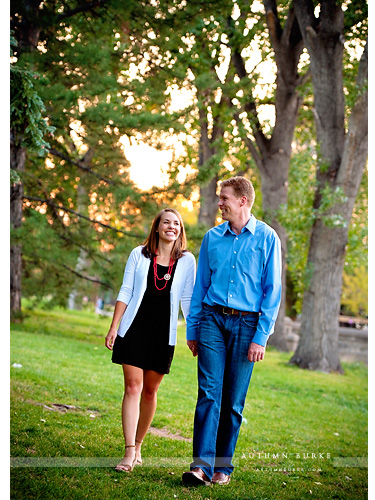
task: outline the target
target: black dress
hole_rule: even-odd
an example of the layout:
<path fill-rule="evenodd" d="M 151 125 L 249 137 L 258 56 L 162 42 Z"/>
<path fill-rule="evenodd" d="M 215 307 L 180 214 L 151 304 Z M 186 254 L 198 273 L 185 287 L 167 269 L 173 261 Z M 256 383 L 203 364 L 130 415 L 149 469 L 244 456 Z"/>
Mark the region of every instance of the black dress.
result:
<path fill-rule="evenodd" d="M 174 346 L 169 346 L 170 310 L 170 291 L 177 263 L 174 263 L 171 273 L 171 278 L 163 290 L 158 290 L 155 286 L 154 280 L 153 261 L 151 261 L 147 279 L 147 287 L 138 311 L 132 323 L 124 337 L 117 336 L 113 348 L 112 363 L 132 365 L 147 370 L 152 370 L 162 374 L 169 374 L 174 352 Z M 160 278 L 167 273 L 168 267 L 157 264 L 157 273 Z M 165 281 L 157 280 L 158 288 L 164 287 Z"/>

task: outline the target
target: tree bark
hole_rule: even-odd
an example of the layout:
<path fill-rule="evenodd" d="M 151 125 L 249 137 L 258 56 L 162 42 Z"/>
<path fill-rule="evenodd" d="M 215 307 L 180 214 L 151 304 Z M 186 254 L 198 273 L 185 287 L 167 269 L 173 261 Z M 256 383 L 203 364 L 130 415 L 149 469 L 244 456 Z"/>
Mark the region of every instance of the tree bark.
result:
<path fill-rule="evenodd" d="M 22 246 L 20 242 L 18 244 L 15 233 L 13 241 L 10 245 L 10 313 L 11 321 L 16 321 L 21 319 L 21 290 L 22 260 Z M 10 221 L 12 230 L 16 230 L 22 226 L 23 189 L 22 180 L 11 185 L 10 200 Z M 13 133 L 12 135 L 10 149 L 10 166 L 16 173 L 21 174 L 25 170 L 26 154 L 26 149 L 15 144 Z"/>
<path fill-rule="evenodd" d="M 280 307 L 278 316 L 276 321 L 274 333 L 270 337 L 268 343 L 281 351 L 288 351 L 286 334 L 284 332 L 284 326 L 286 299 L 286 281 L 287 259 L 287 244 L 288 238 L 286 230 L 279 222 L 275 214 L 282 204 L 287 204 L 287 193 L 288 187 L 287 178 L 290 158 L 288 156 L 277 153 L 274 157 L 265 162 L 267 166 L 267 171 L 275 172 L 279 175 L 269 176 L 265 171 L 261 171 L 262 194 L 264 217 L 265 221 L 274 229 L 280 238 L 282 254 L 282 290 Z"/>
<path fill-rule="evenodd" d="M 17 53 L 18 59 L 22 53 L 36 50 L 43 28 L 50 29 L 50 26 L 43 25 L 49 17 L 44 15 L 40 7 L 43 2 L 40 0 L 25 0 L 22 2 L 15 2 L 11 4 L 11 28 L 14 32 L 18 42 Z M 22 319 L 21 312 L 21 294 L 22 264 L 22 245 L 16 241 L 10 245 L 10 315 L 12 321 Z M 22 217 L 23 197 L 24 191 L 23 186 L 22 181 L 15 183 L 11 186 L 10 201 L 10 210 L 11 228 L 14 229 L 20 228 L 22 224 Z M 10 168 L 21 173 L 25 170 L 27 152 L 26 148 L 20 147 L 15 131 L 11 129 L 10 162 Z M 105 2 L 101 0 L 96 0 L 72 10 L 67 10 L 59 15 L 54 16 L 54 21 L 57 25 L 61 20 L 74 15 L 79 12 L 90 11 L 102 6 Z"/>
<path fill-rule="evenodd" d="M 208 126 L 207 108 L 204 104 L 204 92 L 201 92 L 202 103 L 199 110 L 199 119 L 201 136 L 199 146 L 199 158 L 198 163 L 199 167 L 203 167 L 215 155 L 217 151 L 214 145 L 219 136 L 223 134 L 223 130 L 219 122 L 219 117 L 213 117 L 215 122 L 212 128 L 211 136 L 209 135 Z M 198 217 L 198 223 L 211 227 L 215 225 L 218 209 L 217 204 L 218 200 L 216 191 L 219 178 L 216 173 L 206 184 L 200 186 L 200 207 Z"/>
<path fill-rule="evenodd" d="M 264 4 L 270 37 L 275 54 L 275 58 L 277 69 L 275 103 L 275 124 L 270 140 L 265 136 L 259 121 L 255 102 L 251 95 L 244 108 L 252 124 L 254 139 L 244 135 L 244 140 L 260 172 L 263 207 L 265 221 L 273 227 L 280 237 L 282 252 L 282 295 L 278 318 L 276 322 L 275 329 L 269 340 L 269 344 L 282 351 L 288 351 L 287 341 L 284 325 L 286 298 L 287 240 L 287 232 L 277 219 L 277 212 L 282 204 L 287 204 L 288 182 L 288 176 L 291 153 L 291 148 L 298 112 L 303 98 L 297 94 L 297 88 L 304 80 L 298 73 L 298 64 L 304 45 L 295 15 L 294 10 L 290 9 L 283 29 L 278 18 L 277 8 L 275 0 L 264 0 Z M 233 60 L 239 78 L 248 78 L 244 61 L 239 50 L 234 50 Z"/>
<path fill-rule="evenodd" d="M 218 176 L 217 175 L 206 185 L 200 187 L 200 208 L 198 216 L 198 223 L 205 225 L 209 227 L 214 227 L 218 210 L 217 204 L 218 200 L 216 191 L 217 191 Z"/>
<path fill-rule="evenodd" d="M 302 367 L 327 372 L 342 372 L 338 351 L 339 317 L 343 269 L 350 219 L 367 158 L 367 138 L 368 134 L 367 113 L 367 45 L 362 55 L 357 80 L 357 88 L 361 89 L 350 116 L 348 133 L 345 133 L 345 105 L 343 87 L 343 70 L 342 66 L 344 17 L 341 8 L 332 0 L 321 2 L 320 20 L 315 19 L 313 2 L 306 0 L 295 0 L 296 12 L 311 60 L 311 69 L 314 92 L 315 119 L 320 160 L 317 176 L 318 183 L 314 204 L 317 216 L 312 229 L 307 267 L 310 279 L 304 297 L 301 326 L 301 335 L 298 347 L 290 362 Z M 333 195 L 332 203 L 327 205 L 327 186 Z M 335 200 L 334 195 L 339 190 L 345 195 L 345 199 Z"/>

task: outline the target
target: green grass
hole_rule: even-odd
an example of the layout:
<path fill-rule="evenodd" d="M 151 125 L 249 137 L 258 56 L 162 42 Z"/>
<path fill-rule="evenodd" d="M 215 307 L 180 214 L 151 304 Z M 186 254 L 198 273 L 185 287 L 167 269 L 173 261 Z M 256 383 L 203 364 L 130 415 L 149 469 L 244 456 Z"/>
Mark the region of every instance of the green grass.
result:
<path fill-rule="evenodd" d="M 119 474 L 112 467 L 123 454 L 123 443 L 120 414 L 123 385 L 121 366 L 111 364 L 110 353 L 104 346 L 104 339 L 110 322 L 109 318 L 97 318 L 94 313 L 35 310 L 29 313 L 23 324 L 13 325 L 11 333 L 11 363 L 22 363 L 22 368 L 11 368 L 11 456 L 44 460 L 39 467 L 11 467 L 11 498 L 18 499 L 188 499 L 319 499 L 367 499 L 367 467 L 338 467 L 346 457 L 367 457 L 367 368 L 359 364 L 344 364 L 345 375 L 326 374 L 301 370 L 288 364 L 290 355 L 268 350 L 265 361 L 256 365 L 247 399 L 242 426 L 235 456 L 235 468 L 230 485 L 191 489 L 181 484 L 181 473 L 188 468 L 192 450 L 191 442 L 148 434 L 143 445 L 144 466 L 136 468 L 131 474 Z M 158 407 L 152 426 L 192 439 L 194 413 L 197 389 L 196 362 L 185 345 L 183 328 L 179 328 L 179 341 L 170 375 L 165 377 L 159 391 Z M 50 410 L 53 404 L 71 405 L 76 408 L 64 413 Z"/>

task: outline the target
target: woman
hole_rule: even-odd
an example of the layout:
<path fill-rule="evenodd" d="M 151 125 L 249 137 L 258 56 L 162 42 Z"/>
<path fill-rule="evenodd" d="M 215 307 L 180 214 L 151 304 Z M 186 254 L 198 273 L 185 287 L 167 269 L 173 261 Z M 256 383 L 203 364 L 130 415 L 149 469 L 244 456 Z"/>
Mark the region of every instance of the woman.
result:
<path fill-rule="evenodd" d="M 186 250 L 186 237 L 183 222 L 179 213 L 173 209 L 164 209 L 158 213 L 153 222 L 150 233 L 144 244 L 133 249 L 127 262 L 122 285 L 117 300 L 110 328 L 105 340 L 106 348 L 113 350 L 112 362 L 122 365 L 125 389 L 122 407 L 122 423 L 125 442 L 125 456 L 116 467 L 117 471 L 130 472 L 136 464 L 141 464 L 141 444 L 152 422 L 157 403 L 157 392 L 164 375 L 169 373 L 177 337 L 177 323 L 180 300 L 185 319 L 189 313 L 191 297 L 195 278 L 195 257 Z"/>

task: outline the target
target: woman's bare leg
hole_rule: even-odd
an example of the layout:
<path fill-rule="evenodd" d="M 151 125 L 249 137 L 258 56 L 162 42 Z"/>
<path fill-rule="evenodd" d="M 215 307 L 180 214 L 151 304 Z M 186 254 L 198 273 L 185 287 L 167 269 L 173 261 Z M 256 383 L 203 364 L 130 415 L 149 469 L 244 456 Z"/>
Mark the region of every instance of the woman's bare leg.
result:
<path fill-rule="evenodd" d="M 135 458 L 138 463 L 142 463 L 141 456 L 141 444 L 148 431 L 153 419 L 157 405 L 157 392 L 164 375 L 151 370 L 145 370 L 143 378 L 143 387 L 141 395 L 140 410 L 137 430 L 135 436 L 136 454 Z"/>
<path fill-rule="evenodd" d="M 135 456 L 135 439 L 137 427 L 139 419 L 140 409 L 139 399 L 143 388 L 143 370 L 140 368 L 124 364 L 123 367 L 125 390 L 122 405 L 122 424 L 125 443 L 125 454 L 119 465 L 123 466 L 127 466 L 131 469 Z"/>

